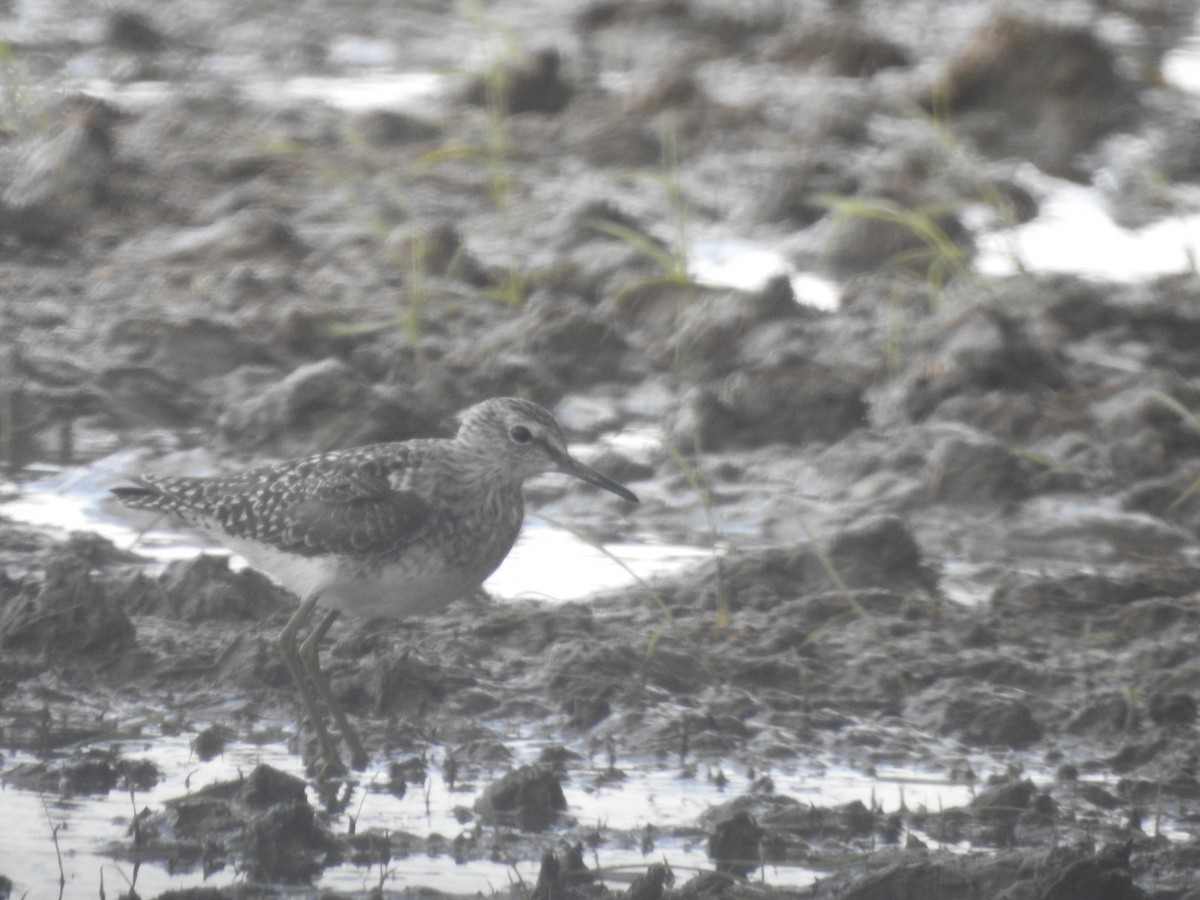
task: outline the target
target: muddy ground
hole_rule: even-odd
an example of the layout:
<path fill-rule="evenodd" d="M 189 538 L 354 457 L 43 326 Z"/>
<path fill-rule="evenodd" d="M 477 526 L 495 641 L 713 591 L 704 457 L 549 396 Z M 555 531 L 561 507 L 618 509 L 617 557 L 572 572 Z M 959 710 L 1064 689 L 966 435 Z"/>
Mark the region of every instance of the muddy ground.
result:
<path fill-rule="evenodd" d="M 214 1 L 166 12 L 149 3 L 6 4 L 0 195 L 0 448 L 18 483 L 31 464 L 82 465 L 120 449 L 144 448 L 126 467 L 181 471 L 200 458 L 229 465 L 447 431 L 454 411 L 490 395 L 521 394 L 557 409 L 574 441 L 651 428 L 665 441 L 616 445 L 590 461 L 642 495 L 636 510 L 584 486 L 537 481 L 529 503 L 602 539 L 639 537 L 711 546 L 722 555 L 692 571 L 573 604 L 463 602 L 437 617 L 392 624 L 343 622 L 326 649 L 335 688 L 377 755 L 392 760 L 396 787 L 468 774 L 487 784 L 452 849 L 399 835 L 333 833 L 325 819 L 354 786 L 323 783 L 312 805 L 298 780 L 268 768 L 143 814 L 118 856 L 245 873 L 244 885 L 204 896 L 267 896 L 308 883 L 336 860 L 453 852 L 463 858 L 544 859 L 536 898 L 613 895 L 580 869 L 589 831 L 556 807 L 576 761 L 567 749 L 502 778 L 511 735 L 534 733 L 671 768 L 765 770 L 824 753 L 856 767 L 921 765 L 970 782 L 967 751 L 1034 759 L 1057 776 L 1037 784 L 1015 766 L 956 809 L 814 808 L 775 790 L 769 776 L 704 817 L 712 870 L 673 876 L 650 864 L 630 897 L 1200 898 L 1200 779 L 1197 772 L 1200 604 L 1200 282 L 1194 269 L 1126 285 L 1031 273 L 984 279 L 969 267 L 978 230 L 1029 220 L 1040 204 L 1023 171 L 1092 183 L 1113 219 L 1131 227 L 1194 211 L 1200 183 L 1200 108 L 1161 76 L 1162 56 L 1191 32 L 1195 4 L 1076 3 L 1040 20 L 1040 4 L 614 2 L 454 4 L 231 4 Z M 205 558 L 157 573 L 95 536 L 63 539 L 0 518 L 0 750 L 38 753 L 38 765 L 4 766 L 7 783 L 70 792 L 129 790 L 158 778 L 153 766 L 104 754 L 127 701 L 162 710 L 150 733 L 187 732 L 234 696 L 240 712 L 196 737 L 199 754 L 291 719 L 295 699 L 273 641 L 294 602 L 263 578 Z M 682 272 L 689 242 L 716 236 L 762 239 L 841 286 L 837 310 L 815 310 L 781 277 L 752 292 L 694 284 Z M 357 112 L 288 93 L 297 75 L 358 76 L 364 68 L 441 73 L 440 88 L 414 106 Z M 815 888 L 768 888 L 744 879 L 763 861 L 793 861 L 827 873 Z M 108 103 L 75 92 L 89 78 L 125 85 Z M 914 836 L 973 848 L 952 856 Z M 294 748 L 312 760 L 310 732 Z"/>

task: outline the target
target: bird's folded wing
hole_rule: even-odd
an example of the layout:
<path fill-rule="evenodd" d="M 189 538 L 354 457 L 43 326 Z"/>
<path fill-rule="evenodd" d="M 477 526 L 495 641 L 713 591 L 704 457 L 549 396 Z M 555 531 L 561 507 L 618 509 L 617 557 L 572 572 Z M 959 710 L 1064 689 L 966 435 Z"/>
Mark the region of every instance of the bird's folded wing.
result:
<path fill-rule="evenodd" d="M 229 534 L 258 541 L 288 552 L 309 556 L 334 554 L 343 556 L 362 557 L 403 550 L 428 520 L 429 503 L 415 493 L 391 489 L 385 476 L 367 465 L 358 470 L 329 475 L 300 484 L 283 482 L 264 486 L 252 495 L 223 505 L 216 517 L 222 529 Z"/>

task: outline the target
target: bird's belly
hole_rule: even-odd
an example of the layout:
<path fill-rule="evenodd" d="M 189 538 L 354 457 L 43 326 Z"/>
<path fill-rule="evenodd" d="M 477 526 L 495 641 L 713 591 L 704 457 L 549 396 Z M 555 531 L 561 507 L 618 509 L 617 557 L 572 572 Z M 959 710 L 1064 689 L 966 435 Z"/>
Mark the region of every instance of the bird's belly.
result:
<path fill-rule="evenodd" d="M 434 613 L 478 588 L 488 574 L 445 565 L 441 561 L 430 560 L 427 566 L 418 565 L 422 560 L 409 557 L 402 563 L 372 564 L 360 569 L 343 563 L 337 576 L 330 580 L 321 592 L 320 604 L 331 609 L 338 609 L 359 616 L 405 617 L 409 615 Z"/>
<path fill-rule="evenodd" d="M 436 612 L 478 588 L 503 558 L 485 561 L 487 567 L 449 564 L 442 554 L 410 546 L 402 558 L 360 560 L 331 556 L 302 556 L 283 552 L 256 542 L 232 540 L 225 536 L 225 544 L 246 558 L 251 565 L 271 576 L 286 588 L 302 597 L 314 590 L 319 591 L 319 605 L 364 617 L 399 617 Z"/>

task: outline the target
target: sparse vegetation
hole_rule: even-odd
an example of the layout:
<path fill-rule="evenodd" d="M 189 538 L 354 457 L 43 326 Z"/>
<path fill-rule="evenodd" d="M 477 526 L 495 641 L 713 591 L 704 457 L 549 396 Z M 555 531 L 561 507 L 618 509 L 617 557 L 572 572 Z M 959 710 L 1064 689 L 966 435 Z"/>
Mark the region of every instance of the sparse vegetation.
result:
<path fill-rule="evenodd" d="M 38 128 L 39 113 L 30 89 L 30 81 L 24 69 L 17 59 L 10 44 L 0 40 L 0 133 L 7 132 L 10 136 L 26 134 Z"/>
<path fill-rule="evenodd" d="M 707 538 L 711 554 L 717 573 L 717 605 L 714 628 L 720 632 L 730 627 L 732 615 L 722 549 L 723 541 L 718 523 L 711 483 L 702 470 L 668 441 L 663 440 L 662 445 L 667 454 L 684 475 L 699 501 L 704 511 L 708 533 Z M 699 436 L 695 435 L 693 443 L 693 454 L 698 455 L 702 452 Z"/>
<path fill-rule="evenodd" d="M 434 165 L 454 159 L 471 159 L 481 161 L 486 171 L 486 180 L 490 202 L 500 217 L 508 249 L 502 281 L 498 284 L 482 292 L 511 306 L 521 306 L 527 295 L 529 282 L 522 263 L 516 224 L 512 211 L 512 200 L 517 184 L 511 163 L 512 137 L 507 120 L 512 65 L 525 55 L 515 31 L 501 28 L 489 19 L 482 4 L 474 0 L 464 0 L 459 8 L 473 24 L 486 47 L 488 60 L 480 76 L 483 87 L 484 107 L 484 146 L 478 147 L 452 141 L 418 160 L 418 167 Z"/>
<path fill-rule="evenodd" d="M 621 241 L 660 267 L 661 274 L 650 282 L 677 285 L 689 285 L 692 281 L 689 269 L 689 226 L 691 211 L 680 181 L 680 155 L 678 125 L 671 113 L 666 113 L 659 119 L 662 148 L 662 162 L 660 171 L 643 173 L 632 176 L 659 185 L 664 191 L 672 214 L 673 236 L 670 244 L 665 244 L 638 230 L 618 222 L 596 218 L 589 223 L 593 229 Z M 643 280 L 627 286 L 626 290 L 632 290 L 645 285 L 647 281 Z"/>
<path fill-rule="evenodd" d="M 926 205 L 918 208 L 908 208 L 893 200 L 881 197 L 841 197 L 825 195 L 815 198 L 816 202 L 829 208 L 836 218 L 845 221 L 854 219 L 869 220 L 898 226 L 911 234 L 920 246 L 899 252 L 889 260 L 889 264 L 923 270 L 931 289 L 932 303 L 939 306 L 944 296 L 944 289 L 951 280 L 969 271 L 969 255 L 947 232 L 941 223 L 945 215 L 953 210 L 954 205 L 943 203 Z"/>
<path fill-rule="evenodd" d="M 1200 438 L 1200 418 L 1176 399 L 1167 394 L 1156 391 L 1151 393 L 1156 401 L 1169 410 L 1175 413 L 1188 428 Z M 1183 505 L 1200 492 L 1200 477 L 1198 477 L 1182 492 L 1171 503 L 1169 509 L 1175 509 Z"/>
<path fill-rule="evenodd" d="M 566 522 L 540 513 L 540 518 L 552 525 L 565 531 L 587 544 L 624 570 L 641 589 L 645 591 L 658 608 L 662 618 L 660 625 L 650 636 L 645 653 L 645 658 L 650 659 L 665 634 L 675 623 L 674 618 L 663 596 L 647 581 L 636 572 L 620 557 L 612 552 L 599 540 L 585 531 L 577 528 Z"/>

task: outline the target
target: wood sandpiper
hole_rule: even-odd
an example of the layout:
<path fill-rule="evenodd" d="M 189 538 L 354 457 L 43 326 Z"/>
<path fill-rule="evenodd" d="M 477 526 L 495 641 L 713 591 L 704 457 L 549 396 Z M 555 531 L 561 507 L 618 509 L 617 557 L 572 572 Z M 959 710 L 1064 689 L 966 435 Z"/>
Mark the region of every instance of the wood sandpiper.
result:
<path fill-rule="evenodd" d="M 282 655 L 314 727 L 326 773 L 346 771 L 318 706 L 323 701 L 349 749 L 354 768 L 363 769 L 369 760 L 357 733 L 341 709 L 319 664 L 318 644 L 341 610 L 364 616 L 398 617 L 435 612 L 478 588 L 509 554 L 523 522 L 522 484 L 533 475 L 556 471 L 580 478 L 635 503 L 636 494 L 570 456 L 557 420 L 545 408 L 518 398 L 494 398 L 468 408 L 453 439 L 419 439 L 329 452 L 218 477 L 141 476 L 138 485 L 112 490 L 128 506 L 171 513 L 206 532 L 303 599 L 278 638 Z M 297 635 L 318 602 L 330 610 L 301 643 Z"/>

